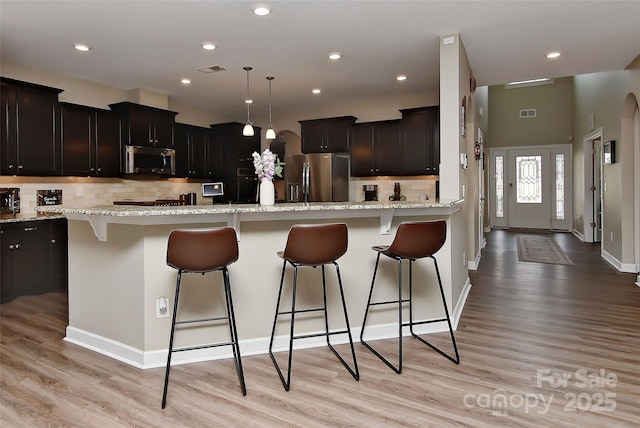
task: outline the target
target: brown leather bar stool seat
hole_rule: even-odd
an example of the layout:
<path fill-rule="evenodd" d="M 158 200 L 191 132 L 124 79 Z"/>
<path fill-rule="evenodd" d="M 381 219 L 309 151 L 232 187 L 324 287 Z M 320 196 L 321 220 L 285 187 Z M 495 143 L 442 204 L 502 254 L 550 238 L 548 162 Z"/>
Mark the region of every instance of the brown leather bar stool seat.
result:
<path fill-rule="evenodd" d="M 243 395 L 246 395 L 246 390 L 241 360 L 230 285 L 229 274 L 227 266 L 238 260 L 239 253 L 236 234 L 234 229 L 229 226 L 220 228 L 179 230 L 174 230 L 169 235 L 167 251 L 167 265 L 178 269 L 168 354 L 162 402 L 162 407 L 165 409 L 172 353 L 184 351 L 225 346 L 231 346 L 235 364 Z M 226 314 L 223 316 L 177 321 L 177 313 L 182 273 L 198 273 L 203 274 L 215 271 L 222 271 L 226 304 Z M 230 331 L 230 341 L 173 349 L 173 343 L 176 324 L 199 323 L 206 323 L 220 320 L 227 320 Z"/>
<path fill-rule="evenodd" d="M 361 343 L 370 350 L 397 373 L 401 373 L 402 367 L 402 326 L 409 326 L 410 334 L 454 363 L 459 364 L 460 360 L 436 258 L 433 255 L 443 246 L 446 240 L 446 221 L 433 221 L 404 222 L 399 225 L 392 244 L 388 246 L 375 246 L 371 248 L 377 252 L 377 256 L 368 300 L 360 336 Z M 444 318 L 413 322 L 413 300 L 412 263 L 419 259 L 427 257 L 433 259 L 445 314 Z M 396 367 L 364 340 L 365 329 L 368 315 L 372 306 L 385 305 L 398 304 L 398 363 Z M 398 261 L 398 300 L 393 300 L 372 302 L 375 281 L 381 254 Z M 415 333 L 413 328 L 415 325 L 439 322 L 447 320 L 447 322 L 455 354 L 455 358 L 445 353 Z M 402 260 L 409 260 L 409 299 L 403 299 L 402 292 Z M 403 303 L 408 303 L 409 309 L 409 322 L 403 322 Z"/>
<path fill-rule="evenodd" d="M 338 223 L 336 224 L 321 224 L 293 225 L 289 232 L 285 250 L 277 253 L 283 260 L 282 272 L 273 326 L 269 347 L 269 353 L 285 390 L 289 392 L 291 377 L 293 340 L 298 339 L 325 336 L 327 345 L 355 379 L 359 381 L 359 373 L 348 317 L 339 267 L 336 260 L 346 253 L 348 245 L 348 232 L 346 224 Z M 298 267 L 311 267 L 315 268 L 321 265 L 323 294 L 323 307 L 307 309 L 296 309 L 296 299 Z M 325 275 L 325 267 L 328 263 L 335 266 L 346 326 L 345 330 L 333 331 L 329 330 L 327 315 L 327 297 Z M 272 351 L 277 322 L 280 315 L 290 315 L 290 324 L 288 356 L 287 378 L 285 378 Z M 325 331 L 321 333 L 294 335 L 295 314 L 302 313 L 315 312 L 322 311 L 324 316 Z M 290 311 L 280 311 L 280 306 L 287 263 L 293 267 L 292 305 Z M 348 334 L 348 340 L 350 345 L 354 369 L 350 367 L 330 342 L 330 335 Z"/>

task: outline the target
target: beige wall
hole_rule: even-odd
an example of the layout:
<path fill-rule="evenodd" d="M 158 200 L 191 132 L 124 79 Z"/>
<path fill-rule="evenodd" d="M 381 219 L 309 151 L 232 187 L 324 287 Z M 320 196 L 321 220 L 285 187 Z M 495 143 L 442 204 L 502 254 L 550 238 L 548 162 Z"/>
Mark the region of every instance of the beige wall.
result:
<path fill-rule="evenodd" d="M 573 78 L 558 78 L 553 84 L 511 89 L 505 89 L 503 85 L 489 87 L 489 123 L 491 147 L 522 146 L 556 144 L 566 144 L 571 142 L 573 113 Z M 521 109 L 536 109 L 536 117 L 520 119 L 519 114 Z"/>
<path fill-rule="evenodd" d="M 580 220 L 584 218 L 584 196 L 585 192 L 584 177 L 585 154 L 583 148 L 584 138 L 594 130 L 588 128 L 587 119 L 590 115 L 594 115 L 594 129 L 602 128 L 602 136 L 603 142 L 617 140 L 619 146 L 620 134 L 620 124 L 622 107 L 627 90 L 624 86 L 623 71 L 606 72 L 575 76 L 575 114 L 573 120 L 575 137 L 574 145 L 574 227 L 579 233 L 584 233 L 584 224 Z M 620 158 L 615 164 L 602 166 L 603 194 L 602 207 L 603 211 L 602 238 L 602 249 L 618 260 L 622 261 L 622 226 L 621 222 L 622 214 L 623 196 L 621 190 L 622 171 Z"/>

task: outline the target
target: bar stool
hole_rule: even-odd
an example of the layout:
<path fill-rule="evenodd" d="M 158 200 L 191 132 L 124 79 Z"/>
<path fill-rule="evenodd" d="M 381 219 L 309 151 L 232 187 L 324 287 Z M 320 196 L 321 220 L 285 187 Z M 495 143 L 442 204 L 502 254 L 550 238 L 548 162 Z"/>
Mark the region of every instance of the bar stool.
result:
<path fill-rule="evenodd" d="M 325 336 L 327 345 L 354 378 L 359 381 L 359 374 L 342 285 L 339 267 L 336 261 L 347 251 L 348 239 L 348 232 L 346 224 L 320 224 L 296 225 L 292 226 L 289 232 L 285 249 L 276 254 L 283 259 L 282 272 L 272 332 L 269 347 L 269 353 L 285 390 L 289 392 L 291 377 L 293 340 L 298 339 Z M 322 275 L 323 299 L 323 307 L 295 310 L 298 268 L 303 266 L 316 268 L 321 265 Z M 327 316 L 327 300 L 325 276 L 325 264 L 331 264 L 335 266 L 346 326 L 346 330 L 336 331 L 329 331 Z M 290 315 L 290 323 L 288 364 L 286 381 L 272 351 L 277 321 L 280 315 Z M 294 335 L 295 314 L 322 311 L 324 315 L 325 332 L 313 334 Z M 348 334 L 354 369 L 349 366 L 332 345 L 329 340 L 330 336 L 344 333 Z M 293 267 L 292 305 L 290 311 L 280 311 L 280 306 L 287 263 Z"/>
<path fill-rule="evenodd" d="M 361 343 L 370 350 L 397 373 L 401 373 L 402 367 L 402 327 L 408 325 L 412 336 L 453 362 L 459 365 L 460 359 L 444 294 L 442 283 L 435 254 L 443 245 L 446 239 L 446 221 L 437 221 L 404 222 L 399 225 L 394 240 L 390 246 L 375 246 L 371 248 L 377 252 L 377 256 L 369 295 L 360 337 Z M 445 318 L 417 322 L 413 322 L 412 263 L 417 260 L 426 257 L 433 259 L 445 314 Z M 369 310 L 373 306 L 383 305 L 398 304 L 398 367 L 392 364 L 363 339 Z M 398 261 L 398 300 L 372 302 L 372 298 L 377 271 L 381 254 Z M 412 328 L 416 325 L 444 321 L 446 318 L 455 354 L 455 358 L 448 355 L 415 333 Z M 402 260 L 409 260 L 409 299 L 403 299 L 402 292 Z M 409 322 L 402 323 L 402 304 L 409 302 Z"/>
<path fill-rule="evenodd" d="M 243 395 L 246 395 L 246 390 L 240 354 L 229 278 L 228 265 L 238 260 L 238 247 L 236 234 L 234 229 L 229 226 L 219 228 L 183 230 L 175 230 L 169 235 L 167 253 L 167 265 L 178 270 L 168 353 L 162 403 L 162 408 L 165 409 L 172 353 L 176 352 L 224 346 L 232 346 L 235 365 Z M 203 274 L 221 270 L 223 278 L 226 306 L 226 312 L 225 316 L 176 321 L 182 273 L 199 273 Z M 218 320 L 227 320 L 230 331 L 230 340 L 225 342 L 200 345 L 173 349 L 175 326 L 179 324 L 211 322 Z"/>

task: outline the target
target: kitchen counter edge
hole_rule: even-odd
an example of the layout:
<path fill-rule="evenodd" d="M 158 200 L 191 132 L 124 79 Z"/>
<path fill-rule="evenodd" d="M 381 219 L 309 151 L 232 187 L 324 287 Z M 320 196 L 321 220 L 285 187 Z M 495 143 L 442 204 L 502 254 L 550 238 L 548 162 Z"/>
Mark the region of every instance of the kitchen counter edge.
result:
<path fill-rule="evenodd" d="M 418 202 L 329 202 L 307 203 L 282 203 L 271 206 L 262 206 L 258 204 L 234 204 L 175 206 L 134 206 L 108 205 L 91 207 L 47 206 L 36 207 L 37 214 L 58 215 L 77 214 L 121 217 L 138 216 L 193 215 L 227 214 L 295 212 L 332 211 L 359 210 L 377 210 L 447 208 L 451 208 L 463 202 L 464 198 L 459 200 L 445 200 Z M 52 217 L 38 217 L 38 219 L 50 218 Z"/>

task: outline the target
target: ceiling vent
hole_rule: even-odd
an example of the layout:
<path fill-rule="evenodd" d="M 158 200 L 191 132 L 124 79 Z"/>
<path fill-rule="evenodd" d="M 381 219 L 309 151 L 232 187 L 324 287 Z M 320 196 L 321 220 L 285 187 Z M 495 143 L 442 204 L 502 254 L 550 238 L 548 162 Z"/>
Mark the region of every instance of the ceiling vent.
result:
<path fill-rule="evenodd" d="M 199 68 L 198 71 L 208 74 L 213 73 L 224 71 L 227 69 L 222 66 L 218 65 L 212 65 L 214 66 L 210 66 Z"/>
<path fill-rule="evenodd" d="M 522 118 L 529 118 L 536 117 L 536 109 L 523 109 L 519 111 L 519 117 Z"/>

